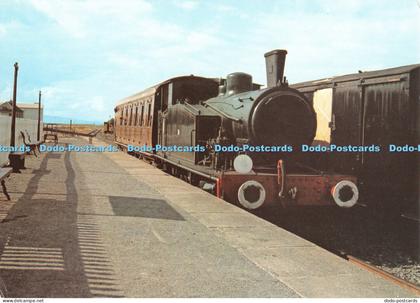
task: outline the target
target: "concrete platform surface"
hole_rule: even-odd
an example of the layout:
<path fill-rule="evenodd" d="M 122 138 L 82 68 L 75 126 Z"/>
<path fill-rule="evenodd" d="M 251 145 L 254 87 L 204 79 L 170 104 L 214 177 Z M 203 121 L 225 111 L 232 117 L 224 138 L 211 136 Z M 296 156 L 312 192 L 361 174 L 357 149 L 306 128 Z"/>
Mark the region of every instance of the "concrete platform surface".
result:
<path fill-rule="evenodd" d="M 29 158 L 26 162 L 28 168 L 20 174 L 15 174 L 7 181 L 12 201 L 0 196 L 0 288 L 8 297 L 413 297 L 412 293 L 361 269 L 310 243 L 235 206 L 221 200 L 122 152 L 108 153 L 65 153 L 44 153 L 38 158 Z M 66 139 L 69 143 L 82 144 L 88 143 L 80 139 Z M 96 140 L 96 145 L 107 145 Z"/>

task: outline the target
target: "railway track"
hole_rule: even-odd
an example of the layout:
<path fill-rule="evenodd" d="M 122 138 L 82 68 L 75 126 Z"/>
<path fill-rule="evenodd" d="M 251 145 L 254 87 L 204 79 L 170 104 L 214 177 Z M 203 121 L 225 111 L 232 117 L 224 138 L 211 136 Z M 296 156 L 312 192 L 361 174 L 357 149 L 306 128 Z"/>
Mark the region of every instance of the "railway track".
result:
<path fill-rule="evenodd" d="M 304 209 L 286 210 L 274 208 L 267 210 L 259 210 L 252 212 L 257 216 L 291 232 L 361 267 L 365 264 L 364 269 L 369 269 L 377 274 L 384 273 L 387 279 L 411 289 L 418 295 L 420 283 L 418 274 L 420 267 L 418 240 L 418 227 L 417 222 L 405 220 L 396 220 L 392 221 L 376 216 L 362 208 L 356 208 L 344 212 L 333 209 Z"/>
<path fill-rule="evenodd" d="M 399 278 L 383 270 L 364 261 L 360 259 L 350 255 L 348 255 L 345 257 L 350 263 L 354 264 L 363 269 L 369 271 L 378 275 L 385 279 L 390 281 L 404 288 L 409 290 L 417 295 L 420 295 L 420 288 L 416 285 L 405 280 Z"/>

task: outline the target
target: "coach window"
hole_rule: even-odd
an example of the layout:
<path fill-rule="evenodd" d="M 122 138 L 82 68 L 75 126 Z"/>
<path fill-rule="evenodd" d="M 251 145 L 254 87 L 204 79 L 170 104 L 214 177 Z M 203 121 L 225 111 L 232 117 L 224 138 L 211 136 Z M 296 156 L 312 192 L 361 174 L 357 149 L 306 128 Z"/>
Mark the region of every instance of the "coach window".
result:
<path fill-rule="evenodd" d="M 137 126 L 137 121 L 138 123 L 137 119 L 138 121 L 138 106 L 136 103 L 135 111 L 134 122 L 134 126 Z"/>
<path fill-rule="evenodd" d="M 148 126 L 151 126 L 151 103 L 152 102 L 148 103 L 148 121 L 147 119 L 148 123 Z"/>
<path fill-rule="evenodd" d="M 161 90 L 160 93 L 161 107 L 161 111 L 164 112 L 168 107 L 168 85 L 164 85 Z"/>
<path fill-rule="evenodd" d="M 142 103 L 141 109 L 140 122 L 140 126 L 143 126 L 144 116 L 144 104 Z"/>
<path fill-rule="evenodd" d="M 140 102 L 138 108 L 139 109 L 138 120 L 138 125 L 141 126 L 141 108 L 142 104 Z"/>
<path fill-rule="evenodd" d="M 146 126 L 147 128 L 148 124 L 148 100 L 146 100 L 145 103 L 144 122 L 144 126 Z"/>
<path fill-rule="evenodd" d="M 173 83 L 169 83 L 168 90 L 168 106 L 171 106 L 173 103 Z"/>

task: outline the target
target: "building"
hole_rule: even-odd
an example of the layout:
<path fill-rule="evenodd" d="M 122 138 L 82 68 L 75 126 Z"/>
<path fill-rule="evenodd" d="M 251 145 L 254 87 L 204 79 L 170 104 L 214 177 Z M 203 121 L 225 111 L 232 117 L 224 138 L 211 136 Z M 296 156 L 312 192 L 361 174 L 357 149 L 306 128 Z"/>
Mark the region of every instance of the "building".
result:
<path fill-rule="evenodd" d="M 38 120 L 38 103 L 28 104 L 30 103 L 18 103 L 17 106 L 16 117 L 18 118 L 22 118 L 32 120 Z M 10 101 L 6 102 L 0 103 L 0 116 L 11 116 L 12 114 L 12 101 Z M 43 121 L 43 108 L 41 105 L 41 121 Z"/>
<path fill-rule="evenodd" d="M 23 111 L 23 118 L 26 119 L 34 120 L 38 120 L 38 103 L 26 104 L 28 103 L 18 103 L 18 107 Z M 41 104 L 41 121 L 43 121 L 43 107 Z"/>
<path fill-rule="evenodd" d="M 0 116 L 12 116 L 12 101 L 8 101 L 6 102 L 0 103 Z M 16 117 L 19 118 L 23 118 L 24 114 L 23 110 L 18 106 L 16 108 Z"/>

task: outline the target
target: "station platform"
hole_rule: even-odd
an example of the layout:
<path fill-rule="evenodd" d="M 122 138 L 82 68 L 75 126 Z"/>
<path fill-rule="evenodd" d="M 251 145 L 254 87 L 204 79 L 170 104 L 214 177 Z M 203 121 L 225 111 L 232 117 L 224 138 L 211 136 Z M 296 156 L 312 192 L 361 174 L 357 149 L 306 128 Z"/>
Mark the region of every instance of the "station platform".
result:
<path fill-rule="evenodd" d="M 413 293 L 362 269 L 307 241 L 159 170 L 148 164 L 122 152 L 88 153 L 41 153 L 39 158 L 31 157 L 26 160 L 27 169 L 20 174 L 14 174 L 7 182 L 12 201 L 0 196 L 0 290 L 8 297 L 275 297 L 415 297 Z M 68 143 L 86 145 L 86 140 L 66 137 Z M 109 145 L 94 139 L 94 145 Z"/>

